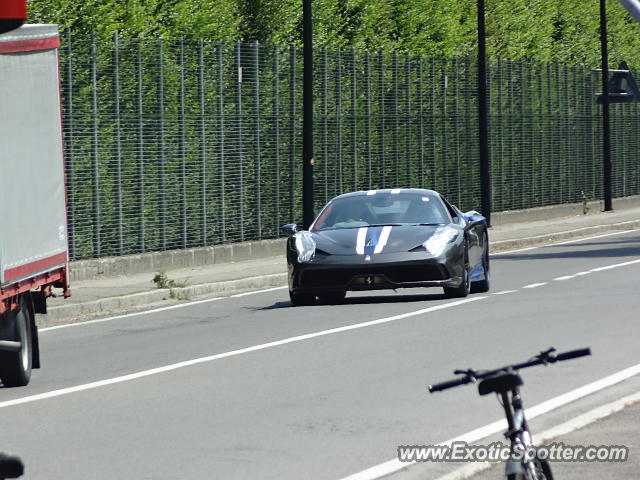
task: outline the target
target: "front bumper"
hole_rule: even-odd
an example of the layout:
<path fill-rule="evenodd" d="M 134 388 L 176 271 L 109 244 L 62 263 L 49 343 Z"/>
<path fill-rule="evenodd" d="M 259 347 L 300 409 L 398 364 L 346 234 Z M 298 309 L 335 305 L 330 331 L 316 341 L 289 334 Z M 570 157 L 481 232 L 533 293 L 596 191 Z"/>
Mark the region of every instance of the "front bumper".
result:
<path fill-rule="evenodd" d="M 425 252 L 409 252 L 371 255 L 368 261 L 366 255 L 319 255 L 307 262 L 298 262 L 296 257 L 292 255 L 288 257 L 289 277 L 289 289 L 294 292 L 353 291 L 424 287 L 441 287 L 458 286 L 462 280 L 463 270 L 463 260 L 457 255 L 448 254 L 437 257 L 428 257 Z"/>

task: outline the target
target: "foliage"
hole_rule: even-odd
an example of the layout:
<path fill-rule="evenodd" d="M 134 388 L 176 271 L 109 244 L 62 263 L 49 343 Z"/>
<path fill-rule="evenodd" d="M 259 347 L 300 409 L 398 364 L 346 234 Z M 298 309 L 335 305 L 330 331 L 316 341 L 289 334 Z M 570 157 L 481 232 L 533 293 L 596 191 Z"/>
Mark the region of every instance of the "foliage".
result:
<path fill-rule="evenodd" d="M 284 45 L 301 44 L 302 0 L 29 0 L 29 13 L 31 22 L 59 23 L 63 29 L 73 28 L 77 33 L 92 33 L 109 38 L 117 29 L 125 36 L 162 36 L 175 39 L 180 37 L 218 41 L 256 41 Z M 476 45 L 476 0 L 314 0 L 314 39 L 319 47 L 394 50 L 421 55 L 443 55 L 449 58 L 473 53 Z M 597 65 L 599 57 L 599 13 L 597 0 L 486 0 L 488 50 L 490 55 L 514 59 L 527 58 L 573 64 Z M 616 1 L 608 0 L 608 22 L 612 63 L 625 59 L 634 69 L 640 65 L 640 27 Z"/>

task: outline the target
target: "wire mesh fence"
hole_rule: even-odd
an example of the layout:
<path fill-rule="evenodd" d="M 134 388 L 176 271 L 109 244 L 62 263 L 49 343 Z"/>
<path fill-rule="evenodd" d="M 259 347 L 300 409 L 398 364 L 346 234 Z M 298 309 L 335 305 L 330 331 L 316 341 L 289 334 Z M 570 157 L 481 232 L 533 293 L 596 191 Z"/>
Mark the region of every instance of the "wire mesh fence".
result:
<path fill-rule="evenodd" d="M 301 219 L 302 52 L 297 47 L 117 38 L 108 41 L 68 33 L 60 51 L 71 258 L 76 259 L 129 254 L 277 237 L 279 225 Z M 317 209 L 338 193 L 355 190 L 392 187 L 423 187 L 438 190 L 462 209 L 480 208 L 476 60 L 427 58 L 383 52 L 324 50 L 315 51 L 315 200 Z M 601 197 L 601 140 L 600 109 L 595 101 L 599 78 L 586 68 L 499 59 L 490 62 L 490 127 L 493 203 L 494 211 L 550 205 Z M 612 135 L 615 197 L 640 194 L 640 111 L 637 104 L 612 105 Z"/>

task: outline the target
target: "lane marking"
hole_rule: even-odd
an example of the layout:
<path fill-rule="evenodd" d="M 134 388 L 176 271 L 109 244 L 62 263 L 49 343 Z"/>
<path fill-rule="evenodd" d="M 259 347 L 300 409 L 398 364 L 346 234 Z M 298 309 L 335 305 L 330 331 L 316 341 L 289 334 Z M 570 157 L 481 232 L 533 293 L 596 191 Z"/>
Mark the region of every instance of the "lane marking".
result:
<path fill-rule="evenodd" d="M 39 332 L 43 332 L 100 323 L 127 318 L 139 315 L 145 315 L 164 311 L 179 308 L 183 308 L 204 303 L 235 297 L 233 296 L 225 296 L 187 302 L 165 307 L 160 307 L 155 309 L 124 314 L 116 316 L 92 320 L 77 322 L 38 329 Z M 547 244 L 520 249 L 494 253 L 490 256 L 496 256 L 547 247 L 561 244 L 576 243 L 584 241 L 609 236 L 620 235 L 628 233 L 640 231 L 640 229 L 632 229 L 623 231 L 610 233 L 591 237 L 587 237 L 566 242 Z M 272 291 L 271 289 L 263 289 L 244 293 L 244 295 L 257 294 Z M 574 275 L 585 275 L 591 273 L 591 270 L 586 272 L 581 272 Z M 275 288 L 275 289 L 282 288 L 288 288 L 285 286 Z M 366 231 L 366 227 L 362 228 Z"/>
<path fill-rule="evenodd" d="M 496 252 L 489 255 L 491 256 L 497 256 L 504 255 L 526 251 L 549 247 L 553 246 L 566 245 L 572 244 L 595 239 L 612 236 L 621 235 L 634 232 L 639 232 L 640 229 L 629 229 L 631 230 L 626 230 L 614 232 L 593 236 L 575 239 L 566 241 L 556 242 L 546 244 L 542 244 L 513 250 L 508 250 L 501 252 Z M 565 232 L 557 232 L 560 233 L 567 233 Z"/>
<path fill-rule="evenodd" d="M 525 408 L 525 417 L 530 420 L 582 398 L 621 382 L 636 375 L 640 374 L 640 363 L 628 368 L 543 402 L 533 407 Z M 400 462 L 397 458 L 390 460 L 343 478 L 340 480 L 376 480 L 383 477 L 411 467 L 417 463 Z M 438 443 L 438 445 L 449 445 L 454 442 L 462 441 L 472 443 L 499 432 L 507 428 L 506 419 L 501 419 L 448 440 Z"/>
<path fill-rule="evenodd" d="M 283 289 L 288 288 L 287 286 L 278 286 L 280 287 L 275 287 L 264 289 L 246 292 L 238 294 L 231 295 L 227 297 L 221 297 L 224 298 L 236 298 L 248 296 L 267 292 L 275 291 Z"/>
<path fill-rule="evenodd" d="M 566 275 L 568 276 L 563 276 L 554 278 L 553 280 L 556 281 L 563 281 L 575 278 L 575 275 Z"/>
<path fill-rule="evenodd" d="M 640 263 L 640 259 L 630 261 L 617 264 L 611 265 L 595 268 L 590 270 L 591 272 L 595 272 L 604 271 L 624 266 Z"/>
<path fill-rule="evenodd" d="M 454 307 L 489 298 L 488 296 L 480 296 L 451 302 L 393 316 L 374 320 L 292 337 L 217 354 L 171 364 L 112 378 L 23 397 L 16 399 L 0 402 L 0 408 L 8 407 L 61 396 L 74 393 L 133 380 L 200 364 L 284 345 L 303 341 L 325 336 L 388 323 L 436 311 Z"/>
<path fill-rule="evenodd" d="M 591 273 L 590 271 L 582 271 L 584 272 L 579 272 L 573 275 L 577 276 L 580 276 L 587 275 Z"/>
<path fill-rule="evenodd" d="M 539 283 L 535 283 L 524 286 L 521 288 L 527 289 L 531 289 L 546 285 L 547 285 L 548 282 L 541 282 Z"/>
<path fill-rule="evenodd" d="M 506 290 L 502 291 L 493 293 L 493 295 L 502 295 L 511 293 L 515 293 L 519 291 L 517 290 Z"/>
<path fill-rule="evenodd" d="M 570 433 L 584 427 L 588 426 L 623 410 L 628 406 L 636 403 L 640 401 L 640 393 L 634 393 L 604 405 L 595 408 L 563 423 L 540 433 L 535 434 L 535 437 L 541 439 L 535 444 L 544 445 L 559 437 Z M 480 463 L 474 462 L 474 463 L 456 470 L 438 478 L 435 480 L 464 480 L 497 464 L 486 462 Z"/>

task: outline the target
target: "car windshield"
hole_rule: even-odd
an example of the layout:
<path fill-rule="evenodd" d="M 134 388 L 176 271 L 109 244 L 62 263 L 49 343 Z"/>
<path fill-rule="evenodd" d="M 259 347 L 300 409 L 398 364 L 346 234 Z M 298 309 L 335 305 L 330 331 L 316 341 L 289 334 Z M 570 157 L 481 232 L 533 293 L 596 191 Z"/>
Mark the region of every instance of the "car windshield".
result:
<path fill-rule="evenodd" d="M 432 194 L 418 193 L 387 193 L 377 192 L 371 195 L 357 195 L 334 199 L 325 208 L 317 218 L 312 229 L 314 231 L 388 225 L 394 226 L 443 224 L 451 222 L 439 198 Z"/>

